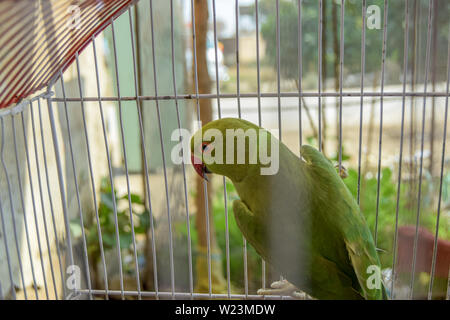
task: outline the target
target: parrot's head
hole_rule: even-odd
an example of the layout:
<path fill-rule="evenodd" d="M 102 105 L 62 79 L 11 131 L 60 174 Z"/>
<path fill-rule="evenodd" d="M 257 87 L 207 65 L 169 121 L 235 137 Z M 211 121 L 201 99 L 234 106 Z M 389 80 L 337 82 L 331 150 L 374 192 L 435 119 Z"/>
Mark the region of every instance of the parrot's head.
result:
<path fill-rule="evenodd" d="M 231 118 L 224 118 L 210 122 L 197 131 L 191 138 L 191 161 L 196 172 L 207 181 L 207 174 L 213 173 L 226 176 L 235 182 L 239 182 L 250 174 L 259 173 L 261 166 L 266 167 L 271 165 L 271 158 L 275 153 L 271 154 L 270 150 L 274 147 L 270 142 L 260 143 L 264 137 L 274 140 L 268 132 L 252 123 L 241 119 Z M 265 152 L 261 153 L 267 157 L 260 159 L 261 152 L 260 151 L 261 145 Z"/>

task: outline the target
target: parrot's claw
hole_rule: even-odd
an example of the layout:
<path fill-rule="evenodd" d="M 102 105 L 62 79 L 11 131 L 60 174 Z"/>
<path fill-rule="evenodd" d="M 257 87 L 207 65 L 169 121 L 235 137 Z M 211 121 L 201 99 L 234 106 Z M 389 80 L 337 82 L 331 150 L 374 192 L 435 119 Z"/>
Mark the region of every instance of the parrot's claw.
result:
<path fill-rule="evenodd" d="M 339 172 L 339 164 L 336 164 L 335 167 L 338 172 L 339 176 L 343 179 L 347 178 L 348 177 L 348 173 L 346 168 L 341 164 L 341 168 Z"/>
<path fill-rule="evenodd" d="M 306 298 L 306 294 L 302 292 L 295 286 L 287 281 L 288 280 L 283 279 L 283 280 L 273 282 L 271 285 L 271 289 L 259 289 L 257 292 L 258 295 L 273 295 L 278 296 L 276 295 L 285 296 L 290 296 L 295 299 L 304 299 Z"/>

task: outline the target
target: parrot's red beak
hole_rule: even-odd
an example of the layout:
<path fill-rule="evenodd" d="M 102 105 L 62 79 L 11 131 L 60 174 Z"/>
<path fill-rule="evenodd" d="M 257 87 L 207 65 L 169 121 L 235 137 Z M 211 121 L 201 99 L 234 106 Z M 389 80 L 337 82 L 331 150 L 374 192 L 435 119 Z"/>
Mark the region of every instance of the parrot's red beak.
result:
<path fill-rule="evenodd" d="M 205 164 L 198 158 L 196 157 L 192 154 L 191 157 L 191 161 L 194 168 L 197 173 L 198 174 L 204 179 L 207 181 L 209 181 L 206 174 L 209 173 L 211 173 L 207 168 Z"/>

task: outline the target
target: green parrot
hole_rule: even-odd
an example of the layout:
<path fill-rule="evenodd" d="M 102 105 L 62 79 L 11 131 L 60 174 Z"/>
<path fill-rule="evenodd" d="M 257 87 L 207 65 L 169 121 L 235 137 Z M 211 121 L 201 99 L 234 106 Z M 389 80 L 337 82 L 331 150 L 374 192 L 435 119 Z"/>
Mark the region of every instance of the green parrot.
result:
<path fill-rule="evenodd" d="M 191 160 L 197 173 L 206 179 L 208 173 L 223 175 L 230 179 L 235 187 L 240 199 L 233 202 L 233 212 L 238 226 L 247 240 L 264 260 L 270 264 L 291 283 L 304 292 L 317 299 L 387 299 L 386 291 L 381 279 L 380 264 L 373 238 L 359 207 L 331 162 L 313 147 L 306 145 L 301 146 L 300 158 L 290 151 L 286 146 L 267 131 L 248 121 L 232 118 L 225 118 L 208 123 L 195 133 L 191 140 Z M 261 155 L 270 155 L 269 160 L 278 161 L 278 167 L 268 174 L 267 170 L 271 164 Z M 238 158 L 240 150 L 245 157 Z M 378 283 L 374 277 L 378 276 Z"/>

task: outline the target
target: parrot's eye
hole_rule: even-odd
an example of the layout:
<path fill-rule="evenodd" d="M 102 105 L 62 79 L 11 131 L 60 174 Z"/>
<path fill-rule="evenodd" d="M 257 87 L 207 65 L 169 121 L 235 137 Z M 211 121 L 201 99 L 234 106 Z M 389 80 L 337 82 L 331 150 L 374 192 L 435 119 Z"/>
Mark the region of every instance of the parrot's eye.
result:
<path fill-rule="evenodd" d="M 202 152 L 207 152 L 209 149 L 209 144 L 207 143 L 203 143 L 202 146 Z"/>

